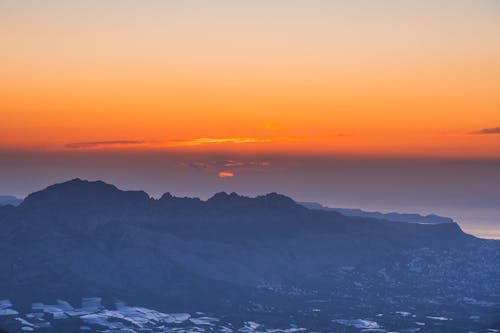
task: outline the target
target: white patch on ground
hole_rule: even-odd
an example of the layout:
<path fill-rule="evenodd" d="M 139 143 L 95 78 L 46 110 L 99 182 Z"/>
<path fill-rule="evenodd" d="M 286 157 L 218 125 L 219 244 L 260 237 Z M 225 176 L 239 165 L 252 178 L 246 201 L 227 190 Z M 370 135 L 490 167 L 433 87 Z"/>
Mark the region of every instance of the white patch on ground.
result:
<path fill-rule="evenodd" d="M 19 321 L 22 325 L 34 327 L 35 325 L 22 318 L 18 317 L 16 317 L 15 320 Z"/>
<path fill-rule="evenodd" d="M 11 309 L 12 305 L 11 301 L 7 299 L 3 299 L 5 300 L 0 300 L 0 316 L 4 316 L 15 315 L 19 314 L 19 312 L 13 309 Z"/>
<path fill-rule="evenodd" d="M 343 319 L 339 319 L 337 320 L 333 320 L 333 322 L 337 322 L 336 323 L 361 329 L 376 329 L 380 328 L 379 324 L 376 322 L 367 320 L 359 319 L 347 320 Z"/>
<path fill-rule="evenodd" d="M 41 322 L 33 323 L 26 320 L 20 317 L 16 317 L 15 320 L 20 322 L 24 327 L 39 328 L 47 328 L 51 326 L 51 323 L 49 322 Z M 32 318 L 36 319 L 35 317 Z M 39 320 L 41 320 L 40 318 Z"/>
<path fill-rule="evenodd" d="M 103 326 L 109 329 L 122 329 L 126 328 L 124 324 L 121 322 L 113 322 L 109 321 L 109 318 L 114 318 L 114 316 L 112 316 L 108 315 L 108 311 L 104 311 L 98 314 L 92 314 L 84 315 L 80 317 L 83 322 L 90 325 L 96 325 Z"/>
<path fill-rule="evenodd" d="M 193 324 L 198 325 L 208 325 L 212 326 L 215 323 L 219 321 L 219 319 L 218 318 L 210 317 L 200 317 L 196 318 L 193 318 L 189 319 Z"/>
<path fill-rule="evenodd" d="M 117 302 L 116 305 L 116 310 L 102 310 L 98 312 L 81 316 L 80 317 L 85 323 L 103 326 L 109 329 L 123 329 L 127 328 L 123 322 L 127 322 L 135 326 L 135 327 L 143 329 L 149 326 L 156 326 L 159 324 L 179 324 L 185 322 L 191 317 L 190 314 L 184 313 L 164 313 L 141 307 L 134 307 L 128 306 L 121 302 Z"/>
<path fill-rule="evenodd" d="M 118 302 L 116 305 L 117 310 L 113 312 L 119 313 L 121 318 L 128 321 L 133 323 L 139 327 L 143 327 L 144 325 L 158 323 L 174 323 L 178 324 L 187 321 L 191 316 L 187 313 L 173 313 L 169 314 L 160 312 L 153 310 L 141 307 L 131 307 L 124 304 L 124 303 Z"/>
<path fill-rule="evenodd" d="M 19 313 L 18 311 L 11 309 L 0 309 L 0 316 L 1 316 L 18 315 Z"/>
<path fill-rule="evenodd" d="M 10 300 L 6 299 L 2 300 L 0 300 L 0 309 L 2 309 L 12 307 L 12 304 Z"/>
<path fill-rule="evenodd" d="M 444 317 L 434 316 L 426 316 L 426 318 L 434 320 L 445 321 L 454 320 L 451 318 Z"/>
<path fill-rule="evenodd" d="M 245 333 L 250 333 L 255 332 L 256 329 L 262 325 L 252 321 L 248 321 L 244 323 L 244 327 L 238 329 L 238 332 Z"/>
<path fill-rule="evenodd" d="M 397 314 L 404 317 L 410 316 L 411 314 L 410 312 L 402 311 L 396 311 L 396 315 Z"/>
<path fill-rule="evenodd" d="M 248 321 L 244 323 L 246 327 L 249 327 L 253 329 L 257 329 L 261 325 L 255 322 L 251 321 Z"/>
<path fill-rule="evenodd" d="M 59 300 L 58 299 L 57 304 L 53 305 L 48 305 L 41 303 L 32 303 L 32 309 L 36 311 L 37 310 L 39 310 L 52 315 L 54 319 L 61 320 L 59 319 L 64 319 L 69 318 L 67 314 L 74 311 L 74 309 L 68 302 Z"/>
<path fill-rule="evenodd" d="M 44 316 L 44 313 L 29 313 L 25 315 L 27 316 L 25 317 L 30 318 L 35 318 L 39 320 L 43 320 Z"/>
<path fill-rule="evenodd" d="M 99 297 L 94 297 L 92 298 L 83 298 L 81 301 L 81 310 L 92 312 L 95 312 L 102 308 L 102 299 Z"/>

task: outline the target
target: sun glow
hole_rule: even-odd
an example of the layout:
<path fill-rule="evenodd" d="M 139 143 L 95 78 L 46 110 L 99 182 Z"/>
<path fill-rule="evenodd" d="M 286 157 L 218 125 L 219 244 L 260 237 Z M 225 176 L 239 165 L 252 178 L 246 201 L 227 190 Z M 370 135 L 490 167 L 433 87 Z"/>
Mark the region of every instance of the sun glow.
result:
<path fill-rule="evenodd" d="M 222 171 L 218 173 L 218 177 L 221 178 L 230 178 L 234 177 L 234 173 L 232 172 L 226 171 Z"/>

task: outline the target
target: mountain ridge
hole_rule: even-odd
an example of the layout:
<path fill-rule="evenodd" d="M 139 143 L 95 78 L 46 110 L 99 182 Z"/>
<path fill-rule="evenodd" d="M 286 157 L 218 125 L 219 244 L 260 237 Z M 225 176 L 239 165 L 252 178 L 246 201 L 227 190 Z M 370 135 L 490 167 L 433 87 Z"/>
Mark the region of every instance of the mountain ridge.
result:
<path fill-rule="evenodd" d="M 329 211 L 338 213 L 348 217 L 369 218 L 384 221 L 400 221 L 414 223 L 455 223 L 452 219 L 432 214 L 425 216 L 414 214 L 368 212 L 356 209 L 329 208 L 318 203 L 308 202 L 298 202 L 287 196 L 274 192 L 254 197 L 247 197 L 234 192 L 228 193 L 223 191 L 216 193 L 206 200 L 195 197 L 181 197 L 173 196 L 170 192 L 166 192 L 158 199 L 151 198 L 146 192 L 139 190 L 122 190 L 112 185 L 99 180 L 91 181 L 76 178 L 71 180 L 49 186 L 43 190 L 37 191 L 27 196 L 21 204 L 23 207 L 47 204 L 49 200 L 53 203 L 73 201 L 72 203 L 87 204 L 104 199 L 108 201 L 114 199 L 135 202 L 153 202 L 170 203 L 179 206 L 191 207 L 216 206 L 234 204 L 240 208 L 257 204 L 261 204 L 276 208 L 280 207 L 285 208 L 300 209 L 304 207 L 308 209 Z"/>
<path fill-rule="evenodd" d="M 151 198 L 145 191 L 125 191 L 102 181 L 85 181 L 77 178 L 66 182 L 55 184 L 27 196 L 21 205 L 10 212 L 28 216 L 33 215 L 43 216 L 49 214 L 52 220 L 64 221 L 84 219 L 90 220 L 80 224 L 79 228 L 92 225 L 97 226 L 95 222 L 104 216 L 113 221 L 126 220 L 133 223 L 144 216 L 150 217 L 140 224 L 158 228 L 183 228 L 186 233 L 194 233 L 189 230 L 190 225 L 193 229 L 199 228 L 201 221 L 206 221 L 220 227 L 228 216 L 239 221 L 225 226 L 237 233 L 243 234 L 234 227 L 241 227 L 245 232 L 254 233 L 255 227 L 262 220 L 270 218 L 275 222 L 266 224 L 267 229 L 286 233 L 300 229 L 307 229 L 308 225 L 322 228 L 364 233 L 369 227 L 372 233 L 380 232 L 376 228 L 394 230 L 393 221 L 378 219 L 374 230 L 365 224 L 374 220 L 361 217 L 345 217 L 337 211 L 310 210 L 287 196 L 273 192 L 251 198 L 234 193 L 218 192 L 207 200 L 185 197 L 176 197 L 167 192 L 159 199 Z M 413 236 L 417 237 L 417 231 L 426 235 L 430 232 L 449 232 L 450 240 L 452 234 L 459 236 L 465 235 L 458 225 L 452 222 L 449 226 L 406 226 L 402 228 L 413 228 Z M 310 222 L 292 222 L 300 218 L 309 219 L 313 217 Z M 158 221 L 164 217 L 164 221 L 160 226 Z M 341 224 L 336 221 L 340 219 L 344 220 Z M 290 222 L 284 223 L 285 218 Z M 199 216 L 193 220 L 192 216 Z M 92 219 L 96 215 L 100 217 Z"/>
<path fill-rule="evenodd" d="M 316 202 L 297 202 L 307 208 L 312 209 L 330 211 L 334 211 L 346 216 L 371 218 L 379 220 L 386 220 L 398 222 L 417 223 L 437 224 L 444 223 L 455 223 L 454 219 L 433 214 L 422 215 L 413 213 L 401 213 L 395 212 L 383 213 L 375 211 L 367 211 L 359 209 L 336 208 L 328 207 Z"/>
<path fill-rule="evenodd" d="M 459 305 L 449 311 L 462 311 L 464 298 L 492 302 L 498 290 L 500 242 L 479 239 L 463 232 L 457 223 L 429 224 L 405 223 L 344 216 L 337 212 L 307 209 L 286 196 L 275 193 L 249 198 L 233 193 L 218 193 L 204 201 L 197 198 L 178 198 L 166 193 L 159 199 L 150 198 L 144 191 L 124 191 L 103 182 L 90 182 L 76 179 L 33 193 L 18 207 L 0 206 L 0 299 L 7 298 L 15 302 L 47 301 L 99 296 L 168 311 L 220 311 L 224 313 L 252 313 L 253 304 L 261 304 L 261 309 L 276 308 L 296 313 L 318 299 L 331 299 L 328 312 L 384 306 L 396 310 L 404 306 L 441 309 L 443 302 Z"/>

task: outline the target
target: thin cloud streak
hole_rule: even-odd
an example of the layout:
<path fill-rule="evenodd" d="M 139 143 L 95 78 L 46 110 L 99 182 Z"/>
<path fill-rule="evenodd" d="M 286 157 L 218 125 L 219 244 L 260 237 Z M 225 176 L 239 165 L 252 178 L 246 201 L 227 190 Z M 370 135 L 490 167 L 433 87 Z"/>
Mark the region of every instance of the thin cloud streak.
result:
<path fill-rule="evenodd" d="M 495 127 L 497 128 L 485 128 L 479 131 L 473 132 L 469 134 L 480 135 L 496 134 L 500 134 L 500 127 Z"/>
<path fill-rule="evenodd" d="M 223 168 L 232 169 L 236 169 L 243 172 L 260 172 L 270 168 L 271 166 L 271 162 L 264 160 L 247 160 L 243 161 L 229 160 L 206 160 L 202 161 L 189 161 L 178 163 L 178 167 L 182 168 L 186 168 L 203 171 L 210 172 Z"/>
<path fill-rule="evenodd" d="M 126 140 L 114 140 L 112 141 L 97 141 L 83 142 L 69 143 L 64 147 L 71 149 L 94 149 L 114 147 L 134 146 L 148 144 L 144 141 Z"/>
<path fill-rule="evenodd" d="M 241 137 L 243 138 L 206 138 L 184 139 L 179 139 L 169 140 L 165 142 L 165 146 L 195 146 L 207 144 L 215 144 L 232 143 L 236 144 L 247 143 L 267 143 L 272 142 L 275 140 L 268 138 Z"/>
<path fill-rule="evenodd" d="M 228 144 L 247 144 L 264 143 L 287 142 L 294 142 L 307 140 L 306 138 L 292 137 L 266 138 L 246 137 L 234 137 L 230 138 L 204 138 L 182 139 L 173 139 L 154 141 L 124 140 L 98 141 L 67 143 L 64 148 L 71 149 L 93 149 L 116 148 L 140 147 L 153 148 L 184 147 L 186 147 L 209 145 Z"/>

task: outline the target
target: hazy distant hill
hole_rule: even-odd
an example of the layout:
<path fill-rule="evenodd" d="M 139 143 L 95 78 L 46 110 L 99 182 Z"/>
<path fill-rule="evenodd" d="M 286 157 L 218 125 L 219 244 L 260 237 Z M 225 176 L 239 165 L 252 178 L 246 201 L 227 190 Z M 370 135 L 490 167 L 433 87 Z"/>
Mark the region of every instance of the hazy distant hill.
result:
<path fill-rule="evenodd" d="M 334 211 L 346 216 L 357 217 L 371 218 L 375 219 L 393 221 L 399 222 L 418 223 L 434 224 L 447 223 L 454 223 L 453 219 L 432 214 L 423 216 L 418 214 L 398 213 L 393 212 L 391 213 L 369 212 L 358 209 L 332 208 L 325 206 L 315 202 L 300 202 L 298 203 L 310 209 L 314 209 L 330 211 Z"/>
<path fill-rule="evenodd" d="M 13 196 L 8 196 L 0 195 L 0 206 L 9 205 L 18 206 L 22 201 L 22 199 L 19 199 Z"/>
<path fill-rule="evenodd" d="M 345 319 L 372 318 L 382 313 L 376 320 L 380 325 L 397 329 L 416 324 L 409 319 L 389 319 L 398 311 L 411 311 L 429 325 L 439 316 L 455 319 L 440 322 L 439 332 L 457 332 L 464 327 L 476 330 L 496 325 L 500 291 L 500 242 L 480 239 L 464 233 L 456 223 L 428 224 L 404 223 L 345 216 L 333 211 L 307 209 L 285 196 L 273 193 L 253 198 L 244 197 L 234 193 L 218 193 L 206 201 L 194 198 L 178 198 L 167 193 L 157 200 L 140 191 L 123 191 L 103 182 L 91 182 L 75 179 L 29 195 L 18 207 L 0 207 L 0 324 L 16 329 L 20 323 L 12 316 L 2 314 L 12 312 L 9 304 L 30 309 L 32 302 L 55 303 L 59 298 L 78 305 L 82 297 L 102 297 L 106 307 L 116 299 L 135 305 L 146 306 L 162 311 L 193 313 L 197 311 L 216 313 L 235 325 L 246 319 L 283 327 L 295 322 L 319 331 L 347 325 L 346 332 L 359 332 L 358 328 L 373 325 Z M 53 316 L 80 318 L 83 314 L 62 303 L 60 312 L 44 317 L 51 326 L 62 325 L 63 321 L 54 321 Z M 121 314 L 104 311 L 101 316 L 116 316 Z M 481 317 L 477 321 L 466 319 L 473 315 Z M 73 331 L 59 326 L 58 331 Z M 258 331 L 249 328 L 245 332 Z"/>

